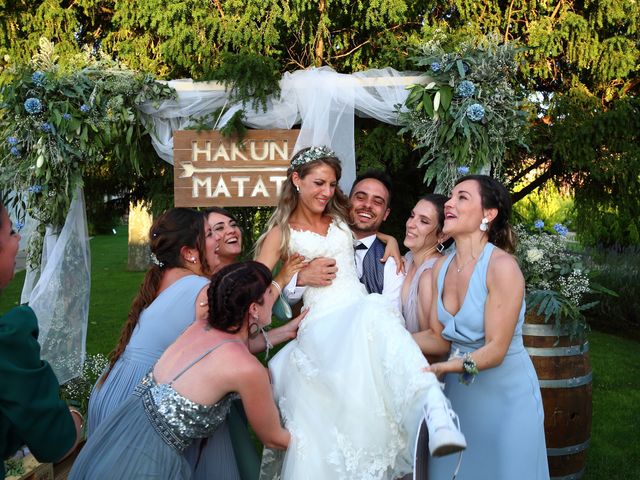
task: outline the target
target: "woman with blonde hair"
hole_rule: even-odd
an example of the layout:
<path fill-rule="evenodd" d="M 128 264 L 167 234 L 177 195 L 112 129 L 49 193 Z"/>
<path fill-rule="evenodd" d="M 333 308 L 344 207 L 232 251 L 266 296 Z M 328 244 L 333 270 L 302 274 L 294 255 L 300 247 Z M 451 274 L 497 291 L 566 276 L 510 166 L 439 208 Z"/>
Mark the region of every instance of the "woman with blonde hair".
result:
<path fill-rule="evenodd" d="M 286 345 L 269 363 L 275 397 L 286 426 L 292 437 L 281 469 L 269 451 L 263 458 L 263 478 L 305 479 L 352 478 L 394 479 L 412 471 L 414 438 L 425 411 L 430 434 L 430 449 L 433 455 L 445 455 L 465 448 L 464 438 L 454 424 L 451 411 L 435 376 L 422 370 L 429 365 L 407 330 L 395 305 L 379 294 L 369 295 L 357 275 L 354 260 L 354 239 L 347 222 L 348 201 L 337 185 L 341 172 L 341 165 L 335 154 L 325 147 L 312 147 L 297 153 L 292 160 L 279 203 L 257 248 L 257 260 L 272 268 L 277 261 L 297 252 L 309 260 L 321 256 L 335 259 L 338 271 L 331 285 L 323 287 L 307 287 L 302 299 L 310 311 L 301 324 L 297 339 Z"/>
<path fill-rule="evenodd" d="M 432 303 L 431 326 L 440 342 L 430 342 L 429 353 L 450 355 L 449 360 L 431 365 L 428 370 L 445 378 L 445 390 L 464 427 L 469 444 L 458 476 L 459 480 L 509 480 L 513 479 L 544 480 L 549 478 L 544 431 L 544 417 L 539 382 L 530 358 L 523 345 L 522 330 L 525 309 L 524 294 L 525 283 L 516 259 L 512 256 L 515 246 L 515 237 L 509 222 L 511 211 L 511 196 L 501 183 L 487 175 L 469 175 L 458 180 L 445 207 L 444 232 L 455 240 L 455 252 L 437 262 L 433 272 L 436 301 Z M 434 459 L 429 465 L 429 479 L 447 479 L 453 464 L 447 459 Z"/>

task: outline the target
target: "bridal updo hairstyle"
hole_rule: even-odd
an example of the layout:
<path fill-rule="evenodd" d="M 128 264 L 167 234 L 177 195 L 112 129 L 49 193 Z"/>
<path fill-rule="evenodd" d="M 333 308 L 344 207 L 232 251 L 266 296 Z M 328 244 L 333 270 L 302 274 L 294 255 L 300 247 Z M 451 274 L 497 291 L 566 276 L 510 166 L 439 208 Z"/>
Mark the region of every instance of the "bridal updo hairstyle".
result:
<path fill-rule="evenodd" d="M 282 230 L 281 257 L 286 259 L 290 233 L 287 227 L 289 218 L 298 205 L 298 193 L 292 180 L 292 173 L 297 172 L 300 178 L 304 178 L 316 167 L 323 164 L 331 167 L 334 171 L 337 183 L 341 179 L 342 169 L 340 161 L 336 156 L 324 156 L 296 166 L 296 161 L 313 147 L 300 149 L 291 159 L 291 165 L 287 172 L 287 177 L 282 187 L 277 207 L 267 223 L 265 232 L 256 243 L 255 251 L 258 255 L 266 235 L 274 226 L 280 226 Z M 336 184 L 335 193 L 326 205 L 324 213 L 336 219 L 348 223 L 349 213 L 349 199 Z"/>
<path fill-rule="evenodd" d="M 248 310 L 252 303 L 263 304 L 263 297 L 271 284 L 272 276 L 270 271 L 264 264 L 254 261 L 246 261 L 225 266 L 213 275 L 207 293 L 209 309 L 208 324 L 214 328 L 229 333 L 236 333 L 241 330 L 247 318 Z"/>
<path fill-rule="evenodd" d="M 514 253 L 516 245 L 516 236 L 509 222 L 512 211 L 512 205 L 511 196 L 504 185 L 492 177 L 485 175 L 470 175 L 459 178 L 456 182 L 456 185 L 468 180 L 476 181 L 479 186 L 481 198 L 482 208 L 489 209 L 497 209 L 497 215 L 489 224 L 487 232 L 489 241 L 498 247 L 509 253 Z"/>
<path fill-rule="evenodd" d="M 109 355 L 109 367 L 99 381 L 99 386 L 105 381 L 113 367 L 124 351 L 138 322 L 141 312 L 155 300 L 165 269 L 184 267 L 184 262 L 180 252 L 183 247 L 197 249 L 199 259 L 203 273 L 208 274 L 210 270 L 206 259 L 204 217 L 203 213 L 187 208 L 173 208 L 164 213 L 154 221 L 149 233 L 149 243 L 151 252 L 154 257 L 154 261 L 146 273 L 139 291 L 133 302 L 126 321 L 122 329 L 117 346 Z"/>

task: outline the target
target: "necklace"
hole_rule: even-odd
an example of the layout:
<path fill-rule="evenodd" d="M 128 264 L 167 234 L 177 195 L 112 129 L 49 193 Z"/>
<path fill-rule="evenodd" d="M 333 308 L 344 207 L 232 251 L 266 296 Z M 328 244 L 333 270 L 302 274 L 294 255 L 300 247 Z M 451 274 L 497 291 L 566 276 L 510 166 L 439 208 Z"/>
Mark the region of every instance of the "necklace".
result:
<path fill-rule="evenodd" d="M 456 255 L 456 267 L 457 273 L 461 273 L 468 264 L 477 259 L 478 258 L 472 255 L 470 259 L 465 262 L 462 266 L 459 266 L 457 254 Z"/>

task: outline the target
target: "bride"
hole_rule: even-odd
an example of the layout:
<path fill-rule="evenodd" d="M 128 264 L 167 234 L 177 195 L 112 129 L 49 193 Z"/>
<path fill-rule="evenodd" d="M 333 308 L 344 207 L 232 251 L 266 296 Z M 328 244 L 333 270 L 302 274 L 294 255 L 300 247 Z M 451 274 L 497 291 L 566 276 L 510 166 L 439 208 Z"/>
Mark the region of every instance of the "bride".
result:
<path fill-rule="evenodd" d="M 277 461 L 268 450 L 263 459 L 263 478 L 302 479 L 395 479 L 412 471 L 414 441 L 419 425 L 426 413 L 431 455 L 439 456 L 460 451 L 466 447 L 465 439 L 454 423 L 454 416 L 435 376 L 422 370 L 429 365 L 408 331 L 396 307 L 379 294 L 368 294 L 358 279 L 354 262 L 354 239 L 347 223 L 348 200 L 337 186 L 341 173 L 340 162 L 327 147 L 312 147 L 300 151 L 293 157 L 277 208 L 269 221 L 266 233 L 257 242 L 257 259 L 271 268 L 280 260 L 296 252 L 309 259 L 321 256 L 334 258 L 338 267 L 336 278 L 329 287 L 306 288 L 303 300 L 309 312 L 299 328 L 297 339 L 285 346 L 269 363 L 275 397 L 286 427 L 293 437 L 284 457 L 281 471 L 269 476 Z"/>

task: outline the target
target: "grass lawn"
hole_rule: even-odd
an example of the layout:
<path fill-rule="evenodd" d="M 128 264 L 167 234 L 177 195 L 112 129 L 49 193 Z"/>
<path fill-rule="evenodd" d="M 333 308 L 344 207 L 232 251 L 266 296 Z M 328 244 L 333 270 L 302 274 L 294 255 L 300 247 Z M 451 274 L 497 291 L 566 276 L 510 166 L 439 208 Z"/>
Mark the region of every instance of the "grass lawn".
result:
<path fill-rule="evenodd" d="M 640 342 L 608 334 L 593 331 L 590 335 L 590 353 L 593 371 L 593 421 L 586 476 L 587 480 L 640 479 L 640 442 L 637 435 L 640 430 Z M 131 302 L 143 278 L 143 272 L 126 272 L 127 250 L 127 232 L 123 227 L 115 235 L 95 237 L 91 242 L 92 270 L 91 303 L 87 343 L 87 353 L 108 353 L 115 346 Z M 5 312 L 18 302 L 25 273 L 19 273 L 11 284 L 0 296 L 0 312 Z"/>

